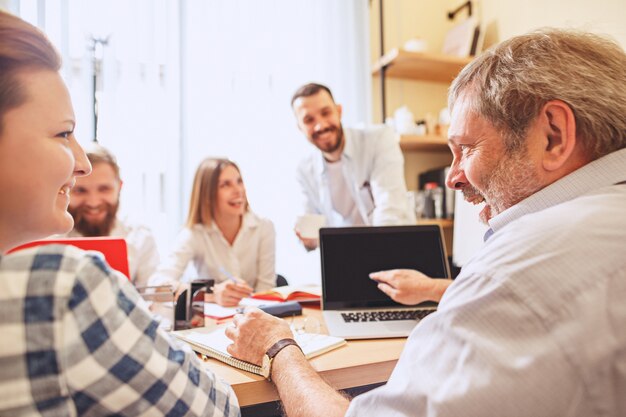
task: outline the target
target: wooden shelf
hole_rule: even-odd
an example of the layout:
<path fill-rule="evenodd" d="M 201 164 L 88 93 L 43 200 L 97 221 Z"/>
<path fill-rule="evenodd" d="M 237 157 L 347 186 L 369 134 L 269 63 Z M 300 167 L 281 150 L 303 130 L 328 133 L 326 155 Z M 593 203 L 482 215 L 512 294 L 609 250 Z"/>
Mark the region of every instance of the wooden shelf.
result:
<path fill-rule="evenodd" d="M 416 224 L 423 225 L 439 225 L 444 229 L 450 229 L 454 226 L 454 221 L 451 219 L 418 219 Z"/>
<path fill-rule="evenodd" d="M 450 83 L 463 67 L 471 61 L 472 57 L 465 58 L 431 53 L 425 53 L 409 52 L 402 49 L 394 48 L 375 62 L 372 71 L 372 75 L 380 75 L 381 68 L 386 67 L 385 76 L 395 78 L 440 82 L 441 83 Z"/>
<path fill-rule="evenodd" d="M 401 135 L 400 140 L 400 146 L 403 151 L 436 151 L 438 152 L 445 151 L 449 152 L 449 149 L 447 139 L 438 135 L 430 134 L 421 136 L 413 135 Z"/>

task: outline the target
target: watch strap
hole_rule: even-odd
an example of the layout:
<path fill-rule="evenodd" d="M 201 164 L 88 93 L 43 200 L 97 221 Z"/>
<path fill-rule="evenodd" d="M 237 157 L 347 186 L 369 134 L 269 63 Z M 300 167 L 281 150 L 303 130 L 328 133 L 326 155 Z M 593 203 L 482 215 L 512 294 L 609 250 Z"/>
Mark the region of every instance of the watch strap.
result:
<path fill-rule="evenodd" d="M 269 359 L 273 359 L 281 350 L 288 346 L 293 345 L 297 346 L 300 350 L 301 350 L 300 346 L 298 344 L 294 339 L 290 338 L 286 338 L 278 341 L 269 348 L 266 353 Z"/>

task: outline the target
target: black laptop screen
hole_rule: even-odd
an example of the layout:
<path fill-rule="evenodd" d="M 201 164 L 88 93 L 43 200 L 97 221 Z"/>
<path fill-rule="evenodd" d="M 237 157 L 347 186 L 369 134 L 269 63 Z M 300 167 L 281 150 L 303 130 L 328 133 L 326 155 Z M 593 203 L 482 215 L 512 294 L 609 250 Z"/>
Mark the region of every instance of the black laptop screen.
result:
<path fill-rule="evenodd" d="M 445 278 L 449 277 L 446 257 L 439 226 L 418 226 L 326 228 L 320 230 L 320 242 L 323 298 L 324 309 L 357 308 L 362 307 L 391 307 L 400 306 L 377 288 L 377 283 L 368 277 L 371 272 L 392 269 L 414 269 L 434 278 Z"/>

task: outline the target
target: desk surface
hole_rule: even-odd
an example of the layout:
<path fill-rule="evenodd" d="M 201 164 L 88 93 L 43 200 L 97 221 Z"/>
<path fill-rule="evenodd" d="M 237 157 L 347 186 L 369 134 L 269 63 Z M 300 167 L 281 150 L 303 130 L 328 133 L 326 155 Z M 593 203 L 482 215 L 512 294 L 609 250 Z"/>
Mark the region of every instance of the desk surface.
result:
<path fill-rule="evenodd" d="M 342 389 L 363 386 L 387 381 L 398 359 L 406 341 L 406 337 L 389 339 L 356 340 L 350 341 L 344 346 L 310 360 L 313 367 L 327 382 L 337 389 Z M 273 384 L 259 376 L 234 368 L 214 359 L 208 359 L 205 363 L 207 368 L 232 385 L 241 406 L 247 406 L 279 400 L 277 392 Z M 305 309 L 304 315 L 317 317 L 321 324 L 321 332 L 327 332 L 319 310 L 311 309 Z"/>

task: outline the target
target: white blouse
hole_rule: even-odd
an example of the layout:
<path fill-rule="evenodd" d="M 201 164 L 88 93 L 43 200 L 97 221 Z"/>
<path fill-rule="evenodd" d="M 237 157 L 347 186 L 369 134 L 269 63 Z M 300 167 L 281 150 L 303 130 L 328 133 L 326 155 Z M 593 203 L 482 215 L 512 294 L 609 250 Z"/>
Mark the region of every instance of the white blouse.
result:
<path fill-rule="evenodd" d="M 197 224 L 190 228 L 184 228 L 177 237 L 172 252 L 159 267 L 157 271 L 150 279 L 149 285 L 174 284 L 180 280 L 190 261 L 192 261 L 197 273 L 197 278 L 205 278 L 214 279 L 216 284 L 228 279 L 222 270 L 246 281 L 257 292 L 269 289 L 276 286 L 275 259 L 275 230 L 271 221 L 260 217 L 251 212 L 247 212 L 243 217 L 242 225 L 232 245 L 229 244 L 217 226 L 213 223 L 209 226 Z"/>

